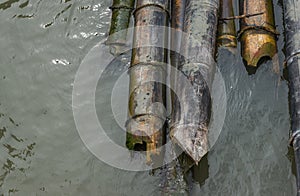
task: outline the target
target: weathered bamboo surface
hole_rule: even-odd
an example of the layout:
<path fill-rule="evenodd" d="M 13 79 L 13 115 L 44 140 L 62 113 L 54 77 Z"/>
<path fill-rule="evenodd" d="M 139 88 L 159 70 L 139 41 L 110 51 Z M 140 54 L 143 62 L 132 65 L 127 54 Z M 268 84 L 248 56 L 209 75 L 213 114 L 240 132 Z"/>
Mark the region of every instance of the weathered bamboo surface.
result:
<path fill-rule="evenodd" d="M 276 37 L 277 33 L 275 25 L 274 18 L 273 5 L 272 0 L 240 0 L 240 15 L 253 15 L 249 17 L 245 17 L 240 20 L 240 24 L 241 28 L 239 35 L 241 42 L 242 57 L 246 62 L 248 66 L 257 67 L 260 60 L 264 57 L 272 58 L 277 52 Z"/>
<path fill-rule="evenodd" d="M 231 47 L 237 47 L 236 30 L 235 22 L 232 18 L 232 20 L 224 20 L 226 19 L 234 16 L 233 4 L 232 0 L 220 0 L 219 13 L 219 17 L 220 17 L 218 25 L 218 33 L 217 42 L 218 46 Z"/>
<path fill-rule="evenodd" d="M 131 14 L 134 8 L 135 0 L 113 0 L 113 5 L 109 8 L 112 10 L 112 14 L 111 23 L 109 34 L 110 35 L 107 41 L 106 40 L 106 44 L 111 46 L 112 52 L 112 53 L 117 54 L 120 52 L 119 47 L 126 45 L 127 41 L 127 28 L 128 30 Z"/>
<path fill-rule="evenodd" d="M 135 27 L 131 66 L 129 70 L 130 79 L 129 118 L 127 122 L 127 139 L 126 144 L 129 149 L 142 150 L 147 151 L 147 162 L 150 163 L 153 159 L 153 155 L 160 155 L 161 151 L 158 149 L 165 143 L 166 101 L 166 73 L 167 52 L 168 40 L 167 29 L 163 32 L 155 32 L 155 28 L 150 31 L 148 25 L 168 26 L 169 18 L 169 14 L 168 10 L 169 2 L 166 0 L 137 0 L 136 9 L 134 13 L 135 19 Z M 154 47 L 160 45 L 165 47 Z"/>
<path fill-rule="evenodd" d="M 219 0 L 187 0 L 186 2 L 184 28 L 187 36 L 183 36 L 181 49 L 185 57 L 178 69 L 181 71 L 188 80 L 188 83 L 178 80 L 175 85 L 177 94 L 175 102 L 172 117 L 170 134 L 173 141 L 179 145 L 197 164 L 208 151 L 208 127 L 210 119 L 211 109 L 211 100 L 209 86 L 211 84 L 213 72 L 215 67 L 215 62 L 214 58 L 218 17 Z"/>
<path fill-rule="evenodd" d="M 180 60 L 180 54 L 174 51 L 180 51 L 181 41 L 184 24 L 185 8 L 186 0 L 172 0 L 171 3 L 171 15 L 172 13 L 171 22 L 171 29 L 172 27 L 171 36 L 171 49 L 170 53 L 171 61 L 171 65 L 176 68 L 180 67 L 179 66 Z"/>
<path fill-rule="evenodd" d="M 297 195 L 300 196 L 300 11 L 300 0 L 288 0 L 283 2 L 284 10 L 285 29 L 286 51 L 286 58 L 288 73 L 289 85 L 290 93 L 289 100 L 291 120 L 291 144 L 294 148 L 295 158 L 297 173 Z"/>

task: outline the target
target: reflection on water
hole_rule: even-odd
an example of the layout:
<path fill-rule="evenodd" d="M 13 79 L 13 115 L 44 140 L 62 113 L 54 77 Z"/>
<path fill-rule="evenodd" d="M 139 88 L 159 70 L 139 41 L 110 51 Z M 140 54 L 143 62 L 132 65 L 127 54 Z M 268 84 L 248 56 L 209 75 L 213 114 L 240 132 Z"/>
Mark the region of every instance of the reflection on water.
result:
<path fill-rule="evenodd" d="M 295 177 L 292 173 L 291 166 L 287 153 L 289 123 L 288 102 L 288 89 L 285 81 L 280 81 L 278 75 L 272 72 L 272 64 L 267 62 L 261 66 L 255 75 L 248 76 L 238 52 L 233 54 L 221 49 L 218 55 L 218 64 L 225 80 L 227 96 L 227 112 L 224 126 L 220 137 L 207 156 L 198 166 L 191 169 L 185 176 L 173 179 L 166 178 L 169 174 L 163 169 L 152 172 L 129 172 L 113 168 L 98 160 L 88 151 L 80 139 L 74 124 L 71 105 L 71 98 L 73 82 L 76 71 L 85 55 L 95 44 L 105 37 L 109 27 L 110 15 L 109 9 L 110 1 L 98 0 L 81 1 L 77 0 L 10 0 L 0 3 L 0 50 L 0 113 L 0 195 L 147 195 L 157 195 L 157 192 L 166 190 L 164 183 L 169 185 L 172 194 L 184 195 L 188 192 L 193 195 L 295 195 Z M 281 35 L 279 39 L 279 59 L 282 65 L 284 57 L 282 51 L 283 45 L 281 8 L 274 0 L 276 7 L 276 19 Z M 101 109 L 97 107 L 99 118 L 103 120 L 109 128 L 117 127 Z M 122 146 L 125 138 L 116 137 L 119 133 L 115 131 L 110 135 Z M 109 97 L 97 96 L 97 103 L 106 103 Z M 125 66 L 116 60 L 115 66 Z M 104 94 L 110 94 L 108 89 L 104 89 Z M 107 77 L 109 83 L 115 77 Z"/>
<path fill-rule="evenodd" d="M 2 124 L 8 124 L 7 127 L 2 127 L 0 130 L 0 141 L 2 146 L 1 149 L 1 157 L 0 162 L 1 160 L 0 186 L 1 187 L 7 178 L 16 174 L 21 173 L 25 174 L 30 167 L 31 158 L 34 154 L 34 150 L 36 143 L 28 140 L 27 138 L 19 138 L 16 133 L 12 129 L 19 127 L 19 124 L 17 123 L 10 117 L 5 114 L 1 114 L 0 116 Z M 15 187 L 11 187 L 8 191 L 8 193 L 14 193 L 20 191 Z"/>

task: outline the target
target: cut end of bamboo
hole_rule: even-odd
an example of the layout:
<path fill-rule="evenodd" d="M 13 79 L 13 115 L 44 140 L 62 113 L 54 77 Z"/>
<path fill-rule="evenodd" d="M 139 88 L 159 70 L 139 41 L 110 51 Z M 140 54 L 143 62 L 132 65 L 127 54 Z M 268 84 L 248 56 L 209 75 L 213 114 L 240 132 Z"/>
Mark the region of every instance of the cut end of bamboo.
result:
<path fill-rule="evenodd" d="M 259 65 L 262 59 L 266 58 L 271 59 L 274 57 L 277 52 L 276 40 L 274 36 L 270 34 L 266 33 L 258 33 L 254 31 L 248 31 L 247 33 L 246 31 L 242 37 L 243 42 L 242 55 L 243 59 L 245 60 L 246 66 L 251 67 L 255 67 L 256 69 Z"/>
<path fill-rule="evenodd" d="M 145 115 L 147 116 L 140 116 L 134 119 L 129 120 L 127 124 L 127 136 L 126 145 L 129 150 L 140 151 L 145 151 L 146 153 L 146 162 L 149 164 L 153 163 L 154 157 L 160 156 L 161 152 L 161 148 L 159 148 L 163 145 L 164 141 L 164 138 L 162 134 L 162 130 L 164 129 L 164 121 L 161 119 L 157 117 L 149 115 Z"/>
<path fill-rule="evenodd" d="M 197 166 L 201 159 L 208 151 L 208 135 L 207 131 L 199 128 L 199 126 L 191 126 L 185 125 L 187 126 L 179 126 L 171 130 L 170 134 L 172 141 L 180 146 L 194 161 Z"/>

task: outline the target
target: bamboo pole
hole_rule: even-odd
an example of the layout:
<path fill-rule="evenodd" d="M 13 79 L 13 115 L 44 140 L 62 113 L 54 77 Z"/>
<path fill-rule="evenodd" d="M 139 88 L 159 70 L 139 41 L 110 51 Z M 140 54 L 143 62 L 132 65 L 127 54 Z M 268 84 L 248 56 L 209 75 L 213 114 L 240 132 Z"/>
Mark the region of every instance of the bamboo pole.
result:
<path fill-rule="evenodd" d="M 184 24 L 185 6 L 186 0 L 171 0 L 171 15 L 172 13 L 171 22 L 172 31 L 171 34 L 171 47 L 172 51 L 170 51 L 171 63 L 172 66 L 176 68 L 180 67 L 179 66 L 180 60 L 180 55 L 174 51 L 180 51 L 181 41 L 182 33 Z"/>
<path fill-rule="evenodd" d="M 286 60 L 288 72 L 289 86 L 290 92 L 289 90 L 290 97 L 289 103 L 291 118 L 291 136 L 290 143 L 293 147 L 295 156 L 296 167 L 297 171 L 297 195 L 300 196 L 300 117 L 299 113 L 300 109 L 300 85 L 299 81 L 300 77 L 300 19 L 300 12 L 299 14 L 300 6 L 300 0 L 288 0 L 283 3 L 284 13 L 285 28 L 286 52 Z"/>
<path fill-rule="evenodd" d="M 214 58 L 218 17 L 219 0 L 186 0 L 184 30 L 188 36 L 183 36 L 182 45 L 182 50 L 186 57 L 179 67 L 178 69 L 185 75 L 189 82 L 188 84 L 182 81 L 176 82 L 176 86 L 177 97 L 174 106 L 174 112 L 172 116 L 170 135 L 173 141 L 179 145 L 195 162 L 197 164 L 200 160 L 208 151 L 208 127 L 210 119 L 211 109 L 211 100 L 209 86 L 212 80 L 212 74 L 214 70 L 215 64 Z M 192 86 L 192 92 L 188 89 Z"/>
<path fill-rule="evenodd" d="M 177 52 L 180 51 L 180 50 L 182 38 L 182 34 L 184 26 L 184 20 L 185 12 L 186 0 L 171 0 L 171 16 L 172 14 L 171 21 L 171 29 L 172 27 L 171 36 L 171 47 L 170 56 L 171 64 L 174 68 L 171 72 L 171 80 L 172 86 L 175 86 L 177 81 L 176 74 L 173 70 L 177 70 L 180 65 L 181 56 L 182 55 Z M 176 96 L 172 90 L 171 94 L 172 112 L 173 114 L 174 112 L 174 105 L 176 104 L 175 97 Z"/>
<path fill-rule="evenodd" d="M 226 19 L 234 16 L 234 13 L 232 0 L 220 0 L 220 5 L 219 9 L 220 17 L 218 25 L 218 35 L 217 40 L 218 46 L 231 47 L 235 48 L 236 46 L 237 48 L 236 30 L 235 21 L 233 20 L 226 20 Z"/>
<path fill-rule="evenodd" d="M 242 56 L 246 63 L 250 67 L 258 67 L 259 61 L 265 57 L 271 58 L 272 59 L 277 52 L 276 37 L 277 33 L 274 20 L 273 5 L 272 0 L 240 0 L 240 9 L 241 15 L 258 14 L 250 17 L 245 17 L 240 20 L 240 24 L 241 28 L 239 35 L 241 42 L 241 46 Z"/>
<path fill-rule="evenodd" d="M 109 8 L 112 10 L 112 14 L 111 23 L 109 34 L 110 35 L 106 42 L 107 45 L 110 45 L 111 49 L 112 54 L 119 54 L 121 50 L 120 47 L 122 47 L 126 45 L 127 41 L 127 30 L 129 26 L 130 19 L 132 11 L 134 8 L 135 0 L 113 0 L 113 5 Z"/>
<path fill-rule="evenodd" d="M 168 8 L 169 3 L 168 0 L 137 0 L 136 9 L 134 13 L 135 19 L 135 27 L 131 66 L 129 70 L 130 80 L 129 114 L 129 118 L 127 124 L 127 137 L 126 146 L 130 149 L 147 151 L 147 163 L 153 163 L 154 155 L 161 155 L 159 148 L 164 144 L 165 140 L 166 105 L 166 77 L 166 66 L 168 51 L 167 53 L 168 39 L 167 30 L 164 32 L 156 32 L 153 29 L 150 33 L 148 25 L 167 26 L 169 21 Z M 153 47 L 158 45 L 161 45 L 165 47 Z M 150 44 L 154 46 L 149 46 Z"/>

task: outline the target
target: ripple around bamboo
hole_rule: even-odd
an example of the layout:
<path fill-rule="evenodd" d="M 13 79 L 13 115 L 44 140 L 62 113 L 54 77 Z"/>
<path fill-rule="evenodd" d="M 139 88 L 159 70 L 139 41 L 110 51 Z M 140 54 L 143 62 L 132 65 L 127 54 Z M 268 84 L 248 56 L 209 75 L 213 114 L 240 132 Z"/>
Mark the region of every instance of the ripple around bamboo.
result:
<path fill-rule="evenodd" d="M 169 2 L 166 0 L 138 0 L 134 14 L 135 18 L 135 27 L 131 66 L 129 70 L 130 80 L 129 114 L 129 118 L 127 122 L 127 139 L 126 144 L 129 149 L 146 151 L 147 159 L 148 163 L 156 164 L 153 160 L 158 160 L 157 164 L 162 161 L 163 157 L 160 148 L 165 142 L 166 102 L 166 73 L 167 70 L 166 65 L 167 59 L 168 33 L 166 28 L 165 32 L 157 32 L 156 28 L 148 28 L 149 25 L 162 26 L 168 26 L 169 19 L 168 10 Z M 154 47 L 161 44 L 164 47 Z"/>
<path fill-rule="evenodd" d="M 211 106 L 210 87 L 215 67 L 215 62 L 214 58 L 218 17 L 219 0 L 187 0 L 186 6 L 184 26 L 184 30 L 187 36 L 183 36 L 181 50 L 185 57 L 178 68 L 188 80 L 188 84 L 182 81 L 177 76 L 177 80 L 175 87 L 177 94 L 174 103 L 174 110 L 172 117 L 170 135 L 173 141 L 179 145 L 197 164 L 208 151 L 208 128 L 211 112 Z"/>
<path fill-rule="evenodd" d="M 284 18 L 285 22 L 286 54 L 286 58 L 288 71 L 289 87 L 290 100 L 289 100 L 291 120 L 291 144 L 294 148 L 295 158 L 297 173 L 297 195 L 300 196 L 300 114 L 299 116 L 300 108 L 300 54 L 300 12 L 299 14 L 300 6 L 300 0 L 288 0 L 284 2 Z"/>

